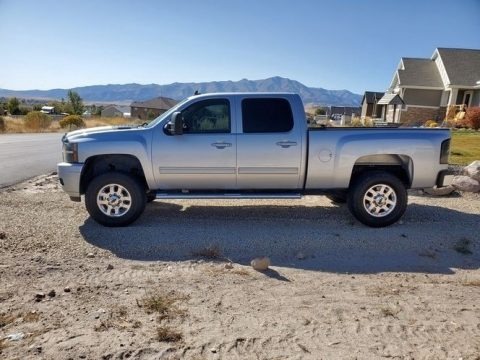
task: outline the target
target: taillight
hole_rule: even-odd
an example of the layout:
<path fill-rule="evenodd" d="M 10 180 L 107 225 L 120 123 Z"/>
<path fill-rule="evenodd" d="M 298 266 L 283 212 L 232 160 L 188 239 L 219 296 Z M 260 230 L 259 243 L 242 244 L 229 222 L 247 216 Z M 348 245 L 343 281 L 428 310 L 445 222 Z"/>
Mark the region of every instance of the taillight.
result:
<path fill-rule="evenodd" d="M 449 155 L 450 149 L 450 139 L 446 139 L 448 140 L 444 140 L 441 145 L 440 160 L 440 164 L 448 164 Z"/>

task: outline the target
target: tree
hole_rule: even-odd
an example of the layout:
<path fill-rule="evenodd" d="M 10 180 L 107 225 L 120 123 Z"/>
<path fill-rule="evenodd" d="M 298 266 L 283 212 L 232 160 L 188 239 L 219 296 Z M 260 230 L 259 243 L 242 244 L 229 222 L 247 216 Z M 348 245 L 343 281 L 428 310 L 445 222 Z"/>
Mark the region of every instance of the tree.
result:
<path fill-rule="evenodd" d="M 84 106 L 83 101 L 79 94 L 75 91 L 69 90 L 67 94 L 68 98 L 67 107 L 68 105 L 71 110 L 72 114 L 78 115 L 82 114 L 84 110 Z"/>
<path fill-rule="evenodd" d="M 20 104 L 19 100 L 15 97 L 11 98 L 10 98 L 7 105 L 8 111 L 11 115 L 19 115 L 21 111 L 20 110 Z"/>
<path fill-rule="evenodd" d="M 326 115 L 326 110 L 324 108 L 320 107 L 315 110 L 315 115 Z"/>

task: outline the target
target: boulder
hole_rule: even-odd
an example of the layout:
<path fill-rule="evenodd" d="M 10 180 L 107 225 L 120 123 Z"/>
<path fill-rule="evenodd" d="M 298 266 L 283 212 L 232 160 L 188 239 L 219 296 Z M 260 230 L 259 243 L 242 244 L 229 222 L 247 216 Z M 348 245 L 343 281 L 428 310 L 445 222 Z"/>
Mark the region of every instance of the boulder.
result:
<path fill-rule="evenodd" d="M 479 182 L 480 182 L 480 160 L 476 160 L 464 168 L 463 171 L 464 175 L 466 175 Z"/>
<path fill-rule="evenodd" d="M 270 265 L 270 259 L 267 257 L 260 257 L 256 258 L 251 261 L 251 265 L 253 268 L 254 269 L 258 271 L 263 271 L 267 270 Z"/>
<path fill-rule="evenodd" d="M 462 175 L 458 176 L 455 176 L 452 181 L 452 186 L 461 191 L 474 192 L 479 192 L 480 190 L 480 183 L 476 180 L 468 176 Z"/>
<path fill-rule="evenodd" d="M 439 187 L 435 186 L 432 188 L 426 188 L 424 189 L 425 193 L 426 193 L 433 196 L 445 196 L 451 194 L 455 189 L 456 188 L 451 185 L 447 185 L 449 186 Z"/>

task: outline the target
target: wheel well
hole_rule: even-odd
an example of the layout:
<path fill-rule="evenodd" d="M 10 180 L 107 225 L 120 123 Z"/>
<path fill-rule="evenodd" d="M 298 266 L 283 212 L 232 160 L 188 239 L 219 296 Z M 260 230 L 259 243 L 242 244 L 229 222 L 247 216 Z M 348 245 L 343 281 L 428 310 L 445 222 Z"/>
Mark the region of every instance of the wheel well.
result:
<path fill-rule="evenodd" d="M 101 174 L 112 171 L 117 171 L 132 175 L 139 179 L 145 188 L 148 189 L 143 169 L 139 160 L 134 156 L 124 154 L 126 155 L 106 155 L 92 156 L 86 160 L 82 171 L 80 185 L 80 193 L 84 194 L 88 185 L 92 179 Z"/>

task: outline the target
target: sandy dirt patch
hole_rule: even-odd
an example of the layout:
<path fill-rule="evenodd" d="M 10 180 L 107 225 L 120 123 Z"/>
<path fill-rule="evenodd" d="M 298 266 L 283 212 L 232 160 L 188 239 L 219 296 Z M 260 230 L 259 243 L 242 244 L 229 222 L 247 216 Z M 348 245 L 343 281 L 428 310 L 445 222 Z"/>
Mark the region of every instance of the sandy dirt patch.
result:
<path fill-rule="evenodd" d="M 454 195 L 446 198 L 433 198 L 412 193 L 409 207 L 401 223 L 382 229 L 370 229 L 355 221 L 345 206 L 335 206 L 322 196 L 291 201 L 172 201 L 151 203 L 139 221 L 127 228 L 113 229 L 100 226 L 89 218 L 82 203 L 72 203 L 57 185 L 55 176 L 45 176 L 0 192 L 0 357 L 7 359 L 417 359 L 480 359 L 480 249 L 479 244 L 480 196 L 471 194 Z M 257 272 L 248 265 L 251 258 L 264 255 L 271 257 L 272 267 L 268 272 Z"/>

